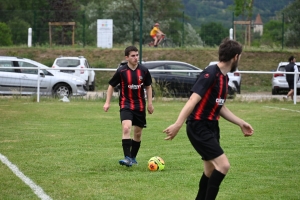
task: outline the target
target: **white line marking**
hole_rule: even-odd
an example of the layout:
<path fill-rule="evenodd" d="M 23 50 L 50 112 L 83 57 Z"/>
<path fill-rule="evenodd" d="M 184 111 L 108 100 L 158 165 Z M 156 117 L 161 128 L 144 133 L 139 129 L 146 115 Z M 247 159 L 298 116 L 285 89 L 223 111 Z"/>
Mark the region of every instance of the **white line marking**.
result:
<path fill-rule="evenodd" d="M 263 106 L 265 107 L 278 109 L 283 110 L 289 111 L 296 112 L 300 113 L 300 111 L 299 110 L 295 110 L 283 108 L 274 107 L 268 106 Z"/>
<path fill-rule="evenodd" d="M 17 166 L 11 163 L 5 156 L 0 153 L 0 159 L 4 165 L 5 164 L 8 168 L 9 167 L 12 172 L 21 179 L 24 183 L 28 185 L 39 198 L 43 200 L 52 200 L 52 198 L 47 195 L 43 190 L 43 189 L 34 183 L 31 179 L 26 176 L 19 170 Z"/>

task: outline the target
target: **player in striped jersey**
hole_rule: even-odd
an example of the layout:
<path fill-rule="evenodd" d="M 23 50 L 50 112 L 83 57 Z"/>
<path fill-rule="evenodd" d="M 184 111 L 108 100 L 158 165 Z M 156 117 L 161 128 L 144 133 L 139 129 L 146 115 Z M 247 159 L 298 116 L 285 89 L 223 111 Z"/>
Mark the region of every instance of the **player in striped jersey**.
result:
<path fill-rule="evenodd" d="M 230 164 L 219 143 L 220 133 L 218 121 L 220 116 L 229 121 L 239 126 L 245 136 L 251 136 L 254 131 L 250 124 L 233 114 L 225 105 L 228 87 L 228 72 L 232 72 L 236 70 L 242 51 L 242 47 L 238 42 L 225 38 L 219 46 L 219 62 L 204 69 L 191 90 L 191 96 L 181 111 L 175 123 L 171 125 L 163 131 L 167 135 L 166 140 L 171 140 L 175 137 L 186 119 L 186 129 L 188 137 L 192 145 L 202 158 L 204 166 L 204 171 L 199 182 L 199 189 L 195 200 L 211 200 L 215 199 L 219 191 L 219 187 L 230 167 Z"/>
<path fill-rule="evenodd" d="M 154 110 L 152 103 L 152 87 L 151 89 L 152 79 L 149 70 L 141 64 L 138 63 L 139 57 L 138 50 L 135 46 L 130 46 L 125 49 L 125 58 L 128 62 L 128 63 L 119 67 L 114 75 L 109 82 L 106 101 L 103 107 L 104 111 L 107 112 L 110 106 L 110 101 L 115 87 L 120 83 L 120 94 L 119 98 L 120 116 L 122 127 L 122 144 L 124 156 L 124 159 L 120 160 L 118 164 L 129 167 L 133 164 L 137 164 L 136 157 L 140 148 L 142 132 L 143 128 L 146 128 L 146 103 L 145 96 L 147 96 L 147 110 L 149 114 L 152 114 Z M 133 137 L 131 140 L 131 131 L 133 125 Z"/>

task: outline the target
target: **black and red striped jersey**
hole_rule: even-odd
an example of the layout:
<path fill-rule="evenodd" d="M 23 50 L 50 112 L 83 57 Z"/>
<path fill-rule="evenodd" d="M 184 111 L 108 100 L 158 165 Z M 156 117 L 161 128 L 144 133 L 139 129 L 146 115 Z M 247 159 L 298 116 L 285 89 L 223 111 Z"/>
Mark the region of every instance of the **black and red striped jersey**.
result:
<path fill-rule="evenodd" d="M 145 107 L 146 103 L 145 98 L 145 89 L 144 91 L 145 86 L 150 86 L 152 83 L 152 79 L 148 69 L 144 65 L 139 64 L 135 70 L 130 69 L 127 64 L 126 64 L 119 67 L 114 75 L 109 82 L 110 86 L 116 87 L 120 83 L 120 90 L 119 101 L 120 109 L 127 108 L 132 110 L 141 111 L 145 111 Z"/>
<path fill-rule="evenodd" d="M 224 75 L 220 70 L 217 64 L 208 67 L 200 73 L 200 75 L 191 90 L 191 92 L 196 93 L 201 96 L 201 100 L 197 103 L 194 109 L 188 118 L 188 120 L 218 120 L 220 116 L 219 114 L 222 107 L 226 100 L 228 89 L 228 75 Z"/>

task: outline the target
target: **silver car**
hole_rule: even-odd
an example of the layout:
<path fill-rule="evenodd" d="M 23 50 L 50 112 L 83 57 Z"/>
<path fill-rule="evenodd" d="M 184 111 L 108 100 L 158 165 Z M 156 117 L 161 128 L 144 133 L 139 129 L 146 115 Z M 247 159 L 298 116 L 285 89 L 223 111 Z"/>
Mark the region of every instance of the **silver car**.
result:
<path fill-rule="evenodd" d="M 82 78 L 57 71 L 50 68 L 42 64 L 32 60 L 24 58 L 5 56 L 0 56 L 0 95 L 11 95 L 15 94 L 28 95 L 37 94 L 38 77 L 40 81 L 40 94 L 44 95 L 60 97 L 65 96 L 83 96 L 87 94 L 86 83 Z M 38 67 L 41 69 L 38 74 Z M 13 68 L 7 68 L 9 67 L 15 67 Z"/>
<path fill-rule="evenodd" d="M 285 66 L 290 63 L 288 62 L 280 62 L 278 65 L 276 72 L 276 73 L 273 74 L 272 81 L 272 93 L 273 95 L 278 94 L 284 91 L 285 92 L 287 92 L 289 89 L 288 84 L 286 80 L 286 74 L 281 73 L 284 72 L 285 72 Z M 300 88 L 300 82 L 298 78 L 297 87 L 297 92 Z M 300 71 L 300 62 L 299 62 L 294 63 L 298 66 L 298 71 Z"/>

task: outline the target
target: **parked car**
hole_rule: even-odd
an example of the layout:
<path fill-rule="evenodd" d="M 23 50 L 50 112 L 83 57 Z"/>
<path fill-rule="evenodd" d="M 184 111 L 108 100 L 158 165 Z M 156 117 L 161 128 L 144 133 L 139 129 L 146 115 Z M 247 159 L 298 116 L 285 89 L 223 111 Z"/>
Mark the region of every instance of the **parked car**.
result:
<path fill-rule="evenodd" d="M 202 70 L 199 68 L 188 63 L 177 61 L 169 61 L 164 60 L 160 61 L 143 61 L 142 64 L 149 69 L 153 80 L 154 87 L 160 87 L 156 88 L 157 92 L 153 91 L 153 94 L 158 92 L 158 90 L 163 94 L 160 95 L 164 96 L 187 97 L 190 95 L 190 91 L 198 76 Z M 159 72 L 150 70 L 185 70 L 187 71 L 179 72 L 167 71 Z M 189 72 L 186 70 L 196 70 L 200 72 Z M 122 62 L 120 65 L 128 63 L 126 62 Z M 115 89 L 116 92 L 118 90 L 118 86 Z"/>
<path fill-rule="evenodd" d="M 88 90 L 93 91 L 95 90 L 95 74 L 94 70 L 86 70 L 90 68 L 91 68 L 87 60 L 84 56 L 74 57 L 61 57 L 55 59 L 54 64 L 53 62 L 52 68 L 78 68 L 78 70 L 72 69 L 63 69 L 59 71 L 75 75 L 80 77 L 84 79 L 86 82 Z"/>
<path fill-rule="evenodd" d="M 281 92 L 286 91 L 286 93 L 289 89 L 288 84 L 286 80 L 286 74 L 281 73 L 284 72 L 285 72 L 285 66 L 290 63 L 288 62 L 280 62 L 278 65 L 277 70 L 276 68 L 276 73 L 273 74 L 272 81 L 272 93 L 273 95 L 278 94 Z M 300 86 L 300 82 L 298 78 L 297 87 L 297 92 L 299 95 Z M 298 71 L 300 71 L 300 62 L 299 62 L 294 63 L 298 66 Z"/>
<path fill-rule="evenodd" d="M 229 89 L 228 94 L 233 95 L 235 94 L 233 93 L 237 93 L 240 94 L 241 92 L 241 72 L 240 74 L 238 68 L 235 72 L 231 73 L 232 72 L 227 73 L 229 78 L 229 82 L 228 83 Z M 213 65 L 218 63 L 218 61 L 214 61 L 210 62 L 208 66 Z"/>
<path fill-rule="evenodd" d="M 83 96 L 87 94 L 87 90 L 85 87 L 85 80 L 79 77 L 72 75 L 64 73 L 59 72 L 48 67 L 38 62 L 29 59 L 16 57 L 4 56 L 0 56 L 0 94 L 5 95 L 11 95 L 15 94 L 28 95 L 36 94 L 37 90 L 38 76 L 40 81 L 40 95 L 51 95 L 59 97 L 65 96 L 69 97 L 70 95 L 77 96 Z M 5 67 L 16 67 L 14 68 L 3 68 Z M 38 67 L 41 69 L 38 74 Z M 24 69 L 24 67 L 28 67 L 28 69 Z"/>

